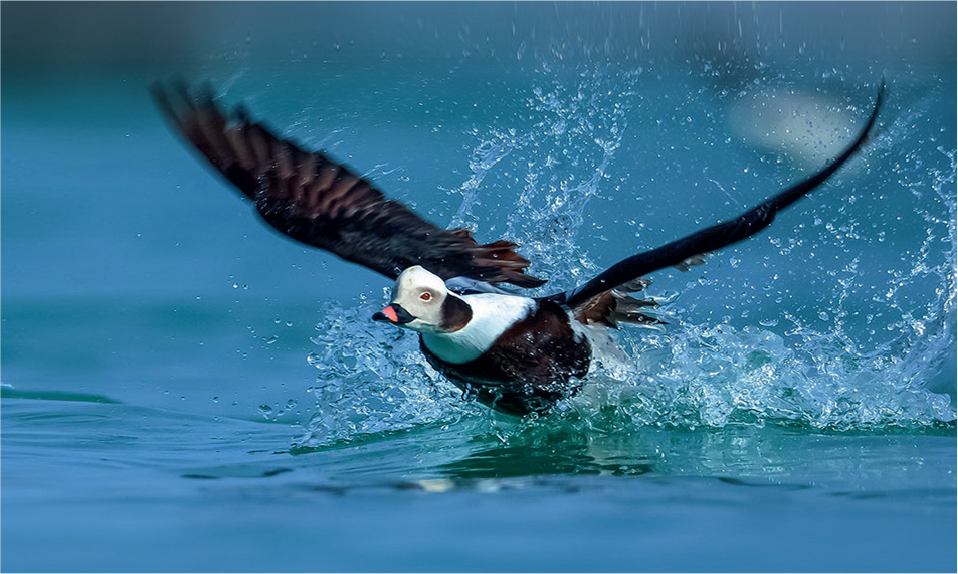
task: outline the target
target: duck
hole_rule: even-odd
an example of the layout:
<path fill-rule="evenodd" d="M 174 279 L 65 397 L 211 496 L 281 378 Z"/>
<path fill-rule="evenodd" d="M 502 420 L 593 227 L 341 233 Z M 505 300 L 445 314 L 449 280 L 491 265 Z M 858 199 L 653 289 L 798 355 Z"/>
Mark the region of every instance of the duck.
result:
<path fill-rule="evenodd" d="M 595 363 L 596 333 L 628 324 L 660 328 L 664 322 L 655 316 L 656 298 L 637 295 L 651 283 L 645 276 L 668 267 L 685 270 L 704 263 L 707 255 L 751 237 L 769 226 L 778 213 L 818 188 L 867 144 L 886 94 L 884 78 L 865 124 L 838 155 L 817 172 L 777 193 L 739 215 L 656 248 L 631 255 L 571 289 L 542 296 L 526 295 L 524 290 L 542 287 L 546 281 L 529 274 L 530 261 L 518 253 L 516 242 L 501 239 L 481 245 L 469 229 L 444 229 L 422 218 L 404 204 L 387 198 L 373 183 L 322 150 L 311 150 L 259 120 L 253 119 L 242 102 L 228 110 L 214 94 L 209 81 L 194 87 L 179 78 L 150 85 L 152 97 L 165 120 L 197 155 L 247 200 L 266 224 L 288 238 L 328 252 L 395 280 L 388 305 L 373 315 L 371 320 L 416 332 L 426 362 L 462 391 L 465 400 L 475 400 L 501 413 L 514 416 L 545 415 L 581 392 Z"/>

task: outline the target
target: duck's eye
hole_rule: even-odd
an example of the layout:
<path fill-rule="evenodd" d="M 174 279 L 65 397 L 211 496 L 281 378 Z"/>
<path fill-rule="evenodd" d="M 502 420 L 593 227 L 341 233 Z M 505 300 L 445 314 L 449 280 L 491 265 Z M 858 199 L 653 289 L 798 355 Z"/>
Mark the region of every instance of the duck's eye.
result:
<path fill-rule="evenodd" d="M 427 292 L 422 292 L 419 297 L 422 301 L 426 302 L 430 301 L 432 297 L 431 293 Z"/>

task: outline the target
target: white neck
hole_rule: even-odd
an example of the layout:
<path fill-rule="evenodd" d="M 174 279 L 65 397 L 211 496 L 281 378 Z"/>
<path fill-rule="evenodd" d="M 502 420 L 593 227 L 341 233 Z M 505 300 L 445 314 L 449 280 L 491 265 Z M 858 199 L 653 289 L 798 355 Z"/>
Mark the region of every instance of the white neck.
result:
<path fill-rule="evenodd" d="M 472 309 L 473 315 L 471 320 L 462 328 L 456 331 L 447 333 L 421 333 L 424 345 L 441 360 L 448 363 L 461 364 L 469 362 L 477 358 L 484 352 L 515 322 L 527 316 L 536 304 L 532 298 L 497 294 L 484 293 L 467 295 L 461 297 Z"/>

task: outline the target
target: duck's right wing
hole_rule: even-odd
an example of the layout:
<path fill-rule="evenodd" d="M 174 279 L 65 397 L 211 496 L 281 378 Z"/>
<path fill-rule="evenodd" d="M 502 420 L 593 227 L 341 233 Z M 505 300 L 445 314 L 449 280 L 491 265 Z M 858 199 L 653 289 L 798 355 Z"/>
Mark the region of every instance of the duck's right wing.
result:
<path fill-rule="evenodd" d="M 593 298 L 603 293 L 642 276 L 667 267 L 699 263 L 701 255 L 739 242 L 759 232 L 771 224 L 776 214 L 813 190 L 835 173 L 846 161 L 864 145 L 877 118 L 884 97 L 885 83 L 883 79 L 873 109 L 865 126 L 855 140 L 829 165 L 811 177 L 770 198 L 732 220 L 726 221 L 660 247 L 622 260 L 586 283 L 568 291 L 551 295 L 550 299 L 574 309 Z"/>
<path fill-rule="evenodd" d="M 319 151 L 309 152 L 290 140 L 279 137 L 261 123 L 251 121 L 241 106 L 229 114 L 222 112 L 207 84 L 193 94 L 182 81 L 167 87 L 157 84 L 150 87 L 154 98 L 171 125 L 247 198 L 253 201 L 261 217 L 278 231 L 302 243 L 323 249 L 394 279 L 407 267 L 419 264 L 444 279 L 461 276 L 491 283 L 510 283 L 523 287 L 537 287 L 545 282 L 524 273 L 530 262 L 514 251 L 515 243 L 500 241 L 481 245 L 464 229 L 444 230 L 424 220 L 399 202 L 389 200 L 369 182 Z"/>

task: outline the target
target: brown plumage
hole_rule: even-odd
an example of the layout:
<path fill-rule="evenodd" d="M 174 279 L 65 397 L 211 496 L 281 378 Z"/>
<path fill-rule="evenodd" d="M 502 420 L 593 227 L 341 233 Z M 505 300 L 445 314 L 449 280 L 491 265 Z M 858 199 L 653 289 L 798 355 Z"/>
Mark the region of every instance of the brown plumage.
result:
<path fill-rule="evenodd" d="M 206 84 L 194 94 L 181 81 L 168 88 L 155 84 L 150 91 L 170 122 L 215 168 L 252 201 L 265 221 L 282 233 L 302 243 L 330 251 L 342 258 L 362 265 L 395 279 L 402 270 L 414 265 L 422 265 L 444 279 L 461 276 L 494 283 L 510 283 L 523 287 L 536 287 L 546 282 L 524 273 L 530 262 L 514 251 L 516 244 L 502 240 L 482 245 L 465 229 L 444 230 L 424 220 L 400 203 L 389 200 L 369 182 L 320 151 L 308 152 L 291 140 L 278 137 L 262 123 L 250 121 L 242 106 L 225 115 Z"/>
<path fill-rule="evenodd" d="M 664 322 L 641 311 L 658 304 L 652 299 L 637 299 L 627 294 L 643 290 L 652 282 L 643 278 L 639 278 L 621 285 L 616 288 L 602 292 L 582 302 L 574 308 L 574 317 L 578 322 L 588 325 L 601 325 L 617 329 L 619 323 L 627 323 L 651 326 L 665 324 Z"/>
<path fill-rule="evenodd" d="M 329 251 L 395 279 L 404 271 L 446 295 L 439 313 L 416 304 L 423 316 L 417 317 L 395 301 L 372 318 L 419 331 L 422 350 L 430 363 L 467 394 L 500 411 L 520 415 L 549 410 L 556 402 L 576 395 L 592 361 L 592 342 L 574 323 L 615 327 L 621 322 L 655 326 L 662 323 L 649 313 L 656 301 L 629 296 L 650 284 L 642 276 L 669 266 L 685 271 L 704 262 L 706 253 L 740 242 L 768 227 L 778 213 L 820 186 L 864 145 L 877 118 L 884 96 L 884 80 L 869 119 L 858 135 L 829 165 L 737 216 L 648 251 L 625 258 L 583 284 L 569 290 L 543 297 L 521 299 L 501 292 L 461 299 L 447 290 L 446 280 L 463 277 L 491 283 L 508 283 L 532 288 L 545 282 L 524 273 L 530 263 L 514 251 L 515 244 L 503 240 L 480 246 L 467 229 L 443 230 L 423 220 L 402 204 L 389 200 L 369 182 L 319 151 L 309 152 L 258 123 L 250 121 L 242 107 L 224 115 L 207 85 L 194 94 L 183 84 L 153 88 L 154 97 L 172 125 L 254 205 L 266 222 L 292 239 Z M 415 296 L 412 302 L 431 301 L 430 297 Z"/>

